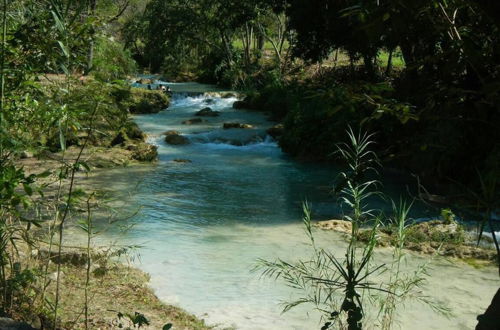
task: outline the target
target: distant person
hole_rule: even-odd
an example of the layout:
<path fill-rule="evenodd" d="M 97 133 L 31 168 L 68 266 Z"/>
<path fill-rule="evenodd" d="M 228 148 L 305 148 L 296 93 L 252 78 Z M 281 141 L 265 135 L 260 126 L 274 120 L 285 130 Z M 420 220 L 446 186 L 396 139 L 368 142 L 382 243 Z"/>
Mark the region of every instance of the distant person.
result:
<path fill-rule="evenodd" d="M 152 88 L 151 84 L 148 84 L 147 87 L 148 90 L 152 90 Z"/>

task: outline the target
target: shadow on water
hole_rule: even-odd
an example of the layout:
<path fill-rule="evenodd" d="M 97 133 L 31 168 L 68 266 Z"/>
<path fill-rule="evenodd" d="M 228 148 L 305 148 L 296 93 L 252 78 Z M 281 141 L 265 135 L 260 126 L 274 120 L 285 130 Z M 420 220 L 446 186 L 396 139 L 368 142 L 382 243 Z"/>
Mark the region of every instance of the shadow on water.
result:
<path fill-rule="evenodd" d="M 318 320 L 314 313 L 308 317 L 304 308 L 281 316 L 278 303 L 293 296 L 293 290 L 275 283 L 261 280 L 250 272 L 257 258 L 292 260 L 309 255 L 307 241 L 301 222 L 303 200 L 312 202 L 315 219 L 336 218 L 342 212 L 331 193 L 332 184 L 339 170 L 332 166 L 321 164 L 298 163 L 283 154 L 276 143 L 268 139 L 249 141 L 249 135 L 260 134 L 273 125 L 260 113 L 234 110 L 231 106 L 235 99 L 223 99 L 212 96 L 174 97 L 170 108 L 155 115 L 139 116 L 135 118 L 141 128 L 149 134 L 149 141 L 159 147 L 159 163 L 149 166 L 136 166 L 104 172 L 98 179 L 115 193 L 114 207 L 121 213 L 131 214 L 139 209 L 138 215 L 126 222 L 135 224 L 134 229 L 122 235 L 117 228 L 98 238 L 104 242 L 119 239 L 126 243 L 143 245 L 140 267 L 151 275 L 151 284 L 161 299 L 177 304 L 214 324 L 219 323 L 225 326 L 237 325 L 239 329 L 318 329 Z M 433 329 L 456 328 L 460 324 L 473 325 L 476 314 L 486 308 L 480 299 L 489 286 L 476 285 L 466 294 L 456 290 L 478 275 L 477 270 L 441 264 L 435 274 L 437 279 L 442 275 L 451 279 L 445 283 L 436 279 L 430 283 L 430 291 L 446 297 L 462 317 L 452 321 L 442 320 L 430 312 L 414 306 L 404 314 L 405 329 Z M 198 125 L 183 125 L 182 121 L 193 117 L 194 113 L 206 105 L 206 98 L 211 98 L 210 107 L 220 113 L 220 117 L 206 118 Z M 341 254 L 346 244 L 339 235 L 317 231 L 317 240 L 326 246 Z M 160 133 L 171 129 L 177 130 L 189 137 L 191 144 L 183 146 L 168 145 Z M 408 192 L 399 182 L 385 182 L 383 189 L 396 199 Z M 253 125 L 250 130 L 221 129 L 223 123 L 236 121 Z M 481 273 L 486 282 L 494 286 L 495 272 Z M 375 208 L 387 208 L 388 203 L 374 199 L 371 206 Z M 429 211 L 417 206 L 413 215 L 427 217 Z M 407 324 L 419 324 L 424 312 L 426 321 L 415 328 Z M 196 84 L 197 92 L 206 90 L 205 86 Z M 381 251 L 381 259 L 388 258 L 389 253 Z M 202 139 L 192 137 L 197 134 L 204 134 Z M 179 164 L 175 159 L 190 160 Z M 242 142 L 235 145 L 225 140 Z"/>

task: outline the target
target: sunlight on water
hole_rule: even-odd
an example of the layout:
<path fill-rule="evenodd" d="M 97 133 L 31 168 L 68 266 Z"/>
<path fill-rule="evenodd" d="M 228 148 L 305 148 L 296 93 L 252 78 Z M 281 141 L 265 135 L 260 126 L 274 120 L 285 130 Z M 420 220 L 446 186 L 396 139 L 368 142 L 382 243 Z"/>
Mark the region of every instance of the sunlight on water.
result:
<path fill-rule="evenodd" d="M 122 234 L 115 226 L 97 239 L 102 243 L 114 240 L 128 244 L 141 244 L 139 267 L 151 274 L 151 284 L 160 298 L 169 303 L 177 304 L 213 324 L 244 329 L 320 329 L 317 314 L 306 314 L 307 309 L 298 309 L 281 316 L 279 302 L 295 297 L 292 290 L 273 281 L 259 278 L 259 274 L 250 272 L 258 258 L 294 260 L 311 255 L 300 221 L 302 200 L 312 201 L 315 218 L 337 217 L 341 212 L 329 192 L 337 170 L 326 166 L 310 164 L 301 164 L 291 161 L 264 132 L 272 125 L 263 114 L 231 109 L 234 98 L 227 99 L 183 94 L 174 96 L 171 108 L 158 114 L 136 117 L 136 121 L 149 135 L 149 141 L 159 146 L 160 161 L 156 166 L 133 167 L 108 171 L 99 179 L 117 194 L 116 208 L 123 214 L 132 213 L 141 205 L 139 214 L 127 222 L 136 224 L 132 230 Z M 440 260 L 433 263 L 430 280 L 426 292 L 442 303 L 450 305 L 455 313 L 454 318 L 446 319 L 415 303 L 409 303 L 400 309 L 402 329 L 470 329 L 474 327 L 476 316 L 486 308 L 499 282 L 495 269 L 477 270 L 469 266 Z M 341 254 L 346 244 L 336 233 L 316 231 L 317 239 L 321 245 Z M 183 125 L 182 121 L 193 117 L 195 112 L 207 106 L 222 113 L 220 117 L 208 118 L 200 125 Z M 191 144 L 186 146 L 170 146 L 164 142 L 161 133 L 171 129 L 180 131 L 190 139 Z M 252 124 L 254 129 L 222 129 L 222 122 L 236 122 Z M 408 270 L 414 270 L 416 265 L 426 262 L 426 258 L 414 256 L 408 260 Z M 377 254 L 377 263 L 390 261 L 390 251 L 380 250 Z M 191 163 L 175 163 L 173 159 L 189 159 Z M 202 85 L 196 85 L 196 92 L 207 88 Z M 373 207 L 382 206 L 381 202 L 373 201 Z M 368 321 L 364 326 L 372 328 Z"/>

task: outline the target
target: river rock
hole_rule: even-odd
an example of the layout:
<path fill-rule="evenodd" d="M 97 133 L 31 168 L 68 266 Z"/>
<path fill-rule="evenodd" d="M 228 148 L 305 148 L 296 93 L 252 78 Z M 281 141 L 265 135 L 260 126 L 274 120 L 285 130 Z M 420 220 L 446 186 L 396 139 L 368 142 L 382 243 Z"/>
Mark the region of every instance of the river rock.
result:
<path fill-rule="evenodd" d="M 118 132 L 118 134 L 113 139 L 110 144 L 111 146 L 115 146 L 124 144 L 128 139 L 128 137 L 125 131 L 123 129 Z"/>
<path fill-rule="evenodd" d="M 14 320 L 10 318 L 2 317 L 0 317 L 0 329 L 5 330 L 35 330 L 35 328 L 34 328 L 28 324 L 23 322 L 19 322 Z"/>
<path fill-rule="evenodd" d="M 225 92 L 220 94 L 220 97 L 224 99 L 237 97 L 237 95 L 235 93 L 231 92 Z"/>
<path fill-rule="evenodd" d="M 207 99 L 203 102 L 207 104 L 211 104 L 215 103 L 215 100 L 211 98 Z"/>
<path fill-rule="evenodd" d="M 233 128 L 242 129 L 249 129 L 253 128 L 253 126 L 249 124 L 233 123 L 224 123 L 223 125 L 223 129 L 229 129 Z"/>
<path fill-rule="evenodd" d="M 168 144 L 175 145 L 185 145 L 189 144 L 189 139 L 179 133 L 180 132 L 174 131 L 169 131 L 164 134 L 166 135 L 165 140 Z"/>
<path fill-rule="evenodd" d="M 192 163 L 192 161 L 188 159 L 173 159 L 173 162 L 180 163 Z"/>
<path fill-rule="evenodd" d="M 142 78 L 137 81 L 137 82 L 141 84 L 153 84 L 153 80 L 151 79 L 146 78 Z"/>
<path fill-rule="evenodd" d="M 135 122 L 128 122 L 125 127 L 126 133 L 128 137 L 129 138 L 133 140 L 145 141 L 146 140 L 146 136 Z"/>
<path fill-rule="evenodd" d="M 220 115 L 221 114 L 217 111 L 212 110 L 210 107 L 206 107 L 195 113 L 196 116 L 214 117 L 216 117 Z"/>
<path fill-rule="evenodd" d="M 157 148 L 157 146 L 152 145 L 145 143 L 141 143 L 137 145 L 134 146 L 136 147 L 131 150 L 133 151 L 132 156 L 133 159 L 143 162 L 151 162 L 157 159 L 158 155 Z"/>
<path fill-rule="evenodd" d="M 204 121 L 200 118 L 193 118 L 182 122 L 182 124 L 186 125 L 190 125 L 202 123 Z"/>
<path fill-rule="evenodd" d="M 121 101 L 121 104 L 128 108 L 131 113 L 136 114 L 146 114 L 157 113 L 169 106 L 170 100 L 168 96 L 164 93 L 160 91 L 154 90 L 147 90 L 139 88 L 131 88 L 128 97 Z"/>
<path fill-rule="evenodd" d="M 319 222 L 315 224 L 315 226 L 321 229 L 326 230 L 331 230 L 343 233 L 350 234 L 352 233 L 352 223 L 349 221 L 333 219 L 331 220 L 319 221 Z"/>
<path fill-rule="evenodd" d="M 269 135 L 275 139 L 278 139 L 283 135 L 284 131 L 284 125 L 282 124 L 278 124 L 270 128 L 266 131 L 268 135 Z"/>

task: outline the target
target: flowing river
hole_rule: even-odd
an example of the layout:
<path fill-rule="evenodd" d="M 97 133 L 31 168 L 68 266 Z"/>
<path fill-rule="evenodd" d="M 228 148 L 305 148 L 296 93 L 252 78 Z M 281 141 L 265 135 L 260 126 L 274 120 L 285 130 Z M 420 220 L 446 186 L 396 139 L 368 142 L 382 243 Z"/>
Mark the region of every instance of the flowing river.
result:
<path fill-rule="evenodd" d="M 238 329 L 320 329 L 318 315 L 301 308 L 282 314 L 279 303 L 297 297 L 293 290 L 274 280 L 260 278 L 259 273 L 251 272 L 258 258 L 294 260 L 311 255 L 301 221 L 301 203 L 307 199 L 312 205 L 314 218 L 321 219 L 338 215 L 341 211 L 330 194 L 331 184 L 338 171 L 330 166 L 297 163 L 284 155 L 274 141 L 265 135 L 265 130 L 273 125 L 264 114 L 232 109 L 232 103 L 237 99 L 184 93 L 208 91 L 211 87 L 195 84 L 170 84 L 175 93 L 170 108 L 157 114 L 136 116 L 135 120 L 148 135 L 150 143 L 159 146 L 159 162 L 152 166 L 136 166 L 108 171 L 98 178 L 114 193 L 117 200 L 113 204 L 121 217 L 137 211 L 137 215 L 120 223 L 134 226 L 123 232 L 116 224 L 97 238 L 101 242 L 115 241 L 120 244 L 141 245 L 135 264 L 151 275 L 151 285 L 159 297 L 167 303 L 175 304 L 221 328 L 234 326 Z M 429 307 L 411 301 L 398 309 L 401 329 L 472 329 L 476 323 L 476 316 L 484 311 L 500 283 L 495 268 L 476 269 L 463 263 L 435 259 L 431 265 L 429 281 L 423 291 L 438 303 L 449 306 L 455 314 L 448 319 L 431 311 Z M 315 230 L 319 243 L 342 256 L 345 243 L 339 234 Z M 183 146 L 167 146 L 161 134 L 168 130 L 178 130 L 189 138 L 191 144 Z M 194 117 L 195 112 L 207 106 L 222 113 L 219 117 L 204 118 L 204 123 L 184 126 L 181 122 Z M 385 183 L 384 189 L 397 197 L 406 190 L 395 180 L 389 180 L 392 184 Z M 253 129 L 222 129 L 223 122 L 238 122 L 254 125 Z M 430 258 L 411 255 L 406 268 L 411 271 Z M 381 249 L 377 254 L 377 263 L 390 261 L 390 250 Z M 382 203 L 374 200 L 372 207 L 383 207 Z M 180 158 L 191 162 L 178 162 Z"/>

